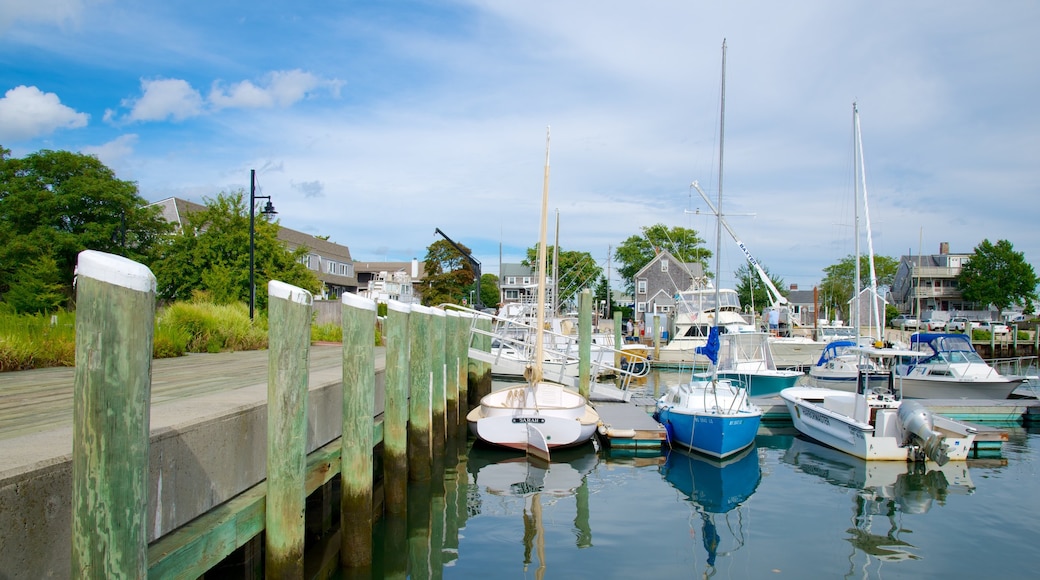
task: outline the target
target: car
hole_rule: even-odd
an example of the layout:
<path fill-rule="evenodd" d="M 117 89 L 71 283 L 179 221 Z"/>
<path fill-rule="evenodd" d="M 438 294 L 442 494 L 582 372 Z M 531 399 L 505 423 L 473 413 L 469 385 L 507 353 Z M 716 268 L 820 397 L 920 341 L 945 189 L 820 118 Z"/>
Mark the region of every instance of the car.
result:
<path fill-rule="evenodd" d="M 964 332 L 969 322 L 968 318 L 962 317 L 953 317 L 947 325 L 947 331 L 955 331 Z"/>
<path fill-rule="evenodd" d="M 943 320 L 939 319 L 931 319 L 922 322 L 922 326 L 929 331 L 940 331 L 945 330 L 947 326 L 947 322 Z"/>
<path fill-rule="evenodd" d="M 918 325 L 918 322 L 916 318 L 910 315 L 905 315 L 901 314 L 892 319 L 890 325 L 891 327 L 903 329 L 910 328 L 917 329 Z"/>
<path fill-rule="evenodd" d="M 1008 326 L 1004 324 L 990 321 L 981 321 L 973 325 L 973 328 L 975 328 L 989 332 L 995 335 L 1008 334 L 1010 331 Z"/>

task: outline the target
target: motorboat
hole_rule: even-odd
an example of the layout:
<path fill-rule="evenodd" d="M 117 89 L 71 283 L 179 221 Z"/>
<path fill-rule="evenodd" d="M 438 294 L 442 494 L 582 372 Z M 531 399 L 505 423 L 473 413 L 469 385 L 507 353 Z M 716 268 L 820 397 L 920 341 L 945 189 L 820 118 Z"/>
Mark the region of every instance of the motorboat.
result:
<path fill-rule="evenodd" d="M 901 384 L 904 396 L 908 398 L 938 398 L 1005 399 L 1025 381 L 1024 377 L 1004 376 L 984 361 L 974 348 L 966 335 L 957 333 L 915 333 L 910 338 L 910 349 L 915 356 L 906 358 L 893 369 Z"/>
<path fill-rule="evenodd" d="M 741 313 L 741 305 L 736 291 L 732 289 L 717 289 L 711 286 L 692 288 L 675 295 L 675 334 L 667 344 L 660 346 L 658 360 L 662 364 L 707 366 L 708 362 L 706 357 L 697 354 L 697 349 L 705 346 L 711 329 L 717 326 L 726 334 L 756 331 L 755 327 L 746 320 Z"/>
<path fill-rule="evenodd" d="M 803 373 L 798 371 L 778 369 L 772 358 L 772 345 L 769 334 L 764 332 L 750 332 L 752 333 L 724 334 L 720 336 L 720 346 L 717 374 L 719 378 L 736 381 L 743 385 L 752 396 L 760 396 L 776 394 L 782 389 L 794 386 Z"/>
<path fill-rule="evenodd" d="M 903 399 L 890 372 L 860 371 L 855 392 L 809 386 L 797 386 L 779 392 L 788 409 L 795 427 L 801 434 L 845 453 L 866 460 L 919 461 L 931 460 L 941 465 L 951 460 L 965 460 L 972 449 L 976 433 L 976 428 L 931 412 L 919 402 Z M 872 374 L 883 375 L 887 380 L 887 388 L 876 388 L 878 381 Z"/>

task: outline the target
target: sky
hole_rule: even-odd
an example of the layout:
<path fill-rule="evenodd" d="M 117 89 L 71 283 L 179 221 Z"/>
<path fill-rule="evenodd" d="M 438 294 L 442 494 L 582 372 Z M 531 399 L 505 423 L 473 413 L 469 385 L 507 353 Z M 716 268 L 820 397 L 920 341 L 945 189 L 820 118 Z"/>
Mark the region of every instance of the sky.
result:
<path fill-rule="evenodd" d="M 354 261 L 420 261 L 439 230 L 473 250 L 485 273 L 497 274 L 500 262 L 518 263 L 538 240 L 548 136 L 551 132 L 548 237 L 563 249 L 587 252 L 616 277 L 617 264 L 608 258 L 618 244 L 653 224 L 694 229 L 715 248 L 715 219 L 692 182 L 718 203 L 721 164 L 721 210 L 736 235 L 774 276 L 805 290 L 820 282 L 824 268 L 855 252 L 853 102 L 859 107 L 871 238 L 876 255 L 932 254 L 946 241 L 952 252 L 971 252 L 983 240 L 1008 239 L 1040 273 L 1040 3 L 1029 1 L 703 1 L 415 0 L 299 1 L 0 0 L 0 145 L 17 158 L 47 148 L 95 155 L 150 202 L 176 196 L 201 203 L 222 193 L 249 192 L 249 170 L 256 169 L 258 195 L 270 195 L 282 225 L 348 246 Z M 732 237 L 723 234 L 720 263 L 722 285 L 730 286 L 743 257 Z M 725 40 L 725 100 L 721 99 Z"/>

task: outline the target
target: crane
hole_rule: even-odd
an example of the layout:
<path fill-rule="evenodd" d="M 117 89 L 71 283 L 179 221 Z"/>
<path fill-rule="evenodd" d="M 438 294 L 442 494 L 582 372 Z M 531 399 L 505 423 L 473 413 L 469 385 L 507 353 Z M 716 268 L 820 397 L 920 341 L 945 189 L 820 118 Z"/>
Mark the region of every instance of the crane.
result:
<path fill-rule="evenodd" d="M 438 228 L 435 228 L 435 233 L 440 235 L 450 244 L 470 263 L 474 270 L 475 276 L 475 295 L 476 293 L 474 308 L 480 311 L 483 307 L 481 297 L 480 279 L 481 279 L 481 262 L 475 258 L 467 251 Z"/>

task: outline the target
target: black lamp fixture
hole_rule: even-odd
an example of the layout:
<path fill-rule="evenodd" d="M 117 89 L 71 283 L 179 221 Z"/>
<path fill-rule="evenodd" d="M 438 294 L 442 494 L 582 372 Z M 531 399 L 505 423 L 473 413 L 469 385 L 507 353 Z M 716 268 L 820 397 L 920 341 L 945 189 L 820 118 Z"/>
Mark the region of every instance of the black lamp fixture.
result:
<path fill-rule="evenodd" d="M 255 221 L 255 201 L 258 199 L 266 199 L 267 201 L 260 213 L 268 217 L 277 214 L 271 200 L 271 196 L 257 196 L 255 184 L 255 168 L 250 173 L 250 200 L 249 207 L 250 211 L 249 234 L 249 286 L 250 290 L 249 305 L 249 314 L 251 321 L 254 317 L 255 301 L 255 284 L 254 280 L 255 272 L 255 264 L 254 260 L 255 248 L 254 235 L 255 229 L 254 225 Z"/>

